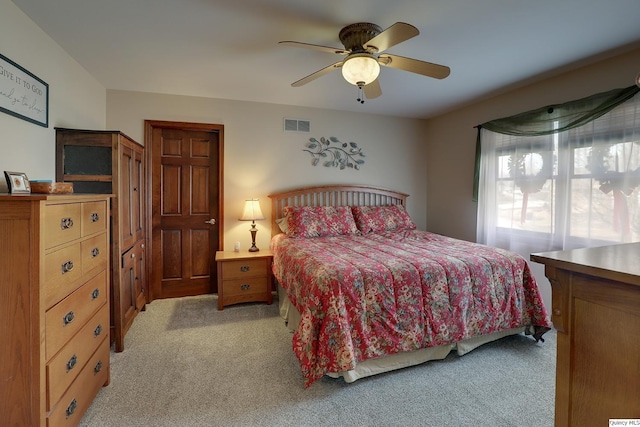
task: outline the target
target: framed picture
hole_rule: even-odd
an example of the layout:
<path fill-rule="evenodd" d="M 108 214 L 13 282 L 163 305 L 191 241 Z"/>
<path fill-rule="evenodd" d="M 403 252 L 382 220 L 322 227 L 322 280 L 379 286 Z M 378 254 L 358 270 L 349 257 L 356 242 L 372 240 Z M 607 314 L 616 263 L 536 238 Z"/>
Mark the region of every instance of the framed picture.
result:
<path fill-rule="evenodd" d="M 49 88 L 48 84 L 27 70 L 0 53 L 0 111 L 1 111 L 43 127 L 48 127 L 49 92 Z"/>
<path fill-rule="evenodd" d="M 31 192 L 30 185 L 29 181 L 25 173 L 20 172 L 16 172 L 4 171 L 5 177 L 8 185 L 9 193 L 15 194 L 24 193 L 28 194 Z"/>

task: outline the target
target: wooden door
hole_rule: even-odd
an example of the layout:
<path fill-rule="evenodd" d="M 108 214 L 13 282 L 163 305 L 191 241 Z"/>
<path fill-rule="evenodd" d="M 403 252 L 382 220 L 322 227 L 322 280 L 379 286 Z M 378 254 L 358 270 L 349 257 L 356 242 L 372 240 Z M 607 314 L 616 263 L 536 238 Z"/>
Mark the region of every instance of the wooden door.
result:
<path fill-rule="evenodd" d="M 118 319 L 119 326 L 121 331 L 117 331 L 115 339 L 116 343 L 116 352 L 124 351 L 124 335 L 132 325 L 138 313 L 144 308 L 146 301 L 144 290 L 145 277 L 146 273 L 145 268 L 145 258 L 144 241 L 140 241 L 122 255 L 120 263 L 120 285 L 117 293 L 114 292 L 114 298 L 118 298 L 116 305 L 116 315 Z"/>
<path fill-rule="evenodd" d="M 146 121 L 146 145 L 149 184 L 151 229 L 151 263 L 149 267 L 151 289 L 150 302 L 154 299 L 197 295 L 217 292 L 217 283 L 214 253 L 222 247 L 222 199 L 223 125 L 217 125 L 152 121 Z"/>
<path fill-rule="evenodd" d="M 120 240 L 122 249 L 127 250 L 140 240 L 144 238 L 144 213 L 140 206 L 144 206 L 144 177 L 143 148 L 140 146 L 120 137 L 119 142 L 119 151 L 120 155 L 119 170 L 119 181 L 120 225 Z"/>
<path fill-rule="evenodd" d="M 133 322 L 137 314 L 136 305 L 136 283 L 140 283 L 137 270 L 137 265 L 135 257 L 140 254 L 133 248 L 123 254 L 120 261 L 120 285 L 119 290 L 114 297 L 117 298 L 116 305 L 120 309 L 114 314 L 117 316 L 123 331 L 127 331 Z M 124 348 L 123 339 L 124 341 L 124 333 L 120 333 L 120 339 L 122 343 L 116 342 L 116 351 L 122 351 Z"/>
<path fill-rule="evenodd" d="M 134 292 L 135 300 L 135 308 L 138 312 L 142 310 L 146 304 L 145 288 L 146 280 L 146 254 L 144 241 L 139 241 L 132 250 L 136 251 Z"/>
<path fill-rule="evenodd" d="M 138 242 L 144 238 L 144 226 L 145 222 L 144 217 L 145 213 L 143 208 L 144 204 L 145 191 L 144 184 L 144 169 L 143 148 L 137 145 L 133 145 L 132 174 L 132 201 L 133 205 L 131 209 L 132 225 L 131 227 L 135 237 L 135 242 Z"/>
<path fill-rule="evenodd" d="M 119 153 L 120 156 L 118 169 L 119 173 L 118 203 L 120 227 L 120 248 L 124 251 L 132 247 L 135 242 L 135 237 L 134 222 L 132 216 L 132 190 L 135 184 L 132 182 L 137 178 L 134 169 L 134 153 L 132 147 L 118 142 L 119 146 L 119 150 L 114 150 L 114 153 Z"/>

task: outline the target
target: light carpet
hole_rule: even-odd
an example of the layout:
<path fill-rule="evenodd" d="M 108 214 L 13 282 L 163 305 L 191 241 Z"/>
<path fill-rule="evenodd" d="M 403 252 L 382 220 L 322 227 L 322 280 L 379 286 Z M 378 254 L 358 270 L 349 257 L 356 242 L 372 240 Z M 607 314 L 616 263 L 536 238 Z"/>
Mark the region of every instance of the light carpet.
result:
<path fill-rule="evenodd" d="M 555 382 L 556 335 L 553 330 L 545 335 L 545 344 L 522 335 L 508 337 L 481 347 L 462 357 L 452 353 L 446 359 L 359 380 L 351 384 L 325 377 L 305 389 L 298 362 L 291 348 L 291 334 L 278 314 L 277 304 L 245 304 L 227 307 L 222 311 L 217 310 L 217 296 L 203 296 L 153 301 L 136 319 L 125 339 L 125 351 L 111 354 L 111 384 L 101 390 L 83 418 L 80 426 L 158 426 L 441 426 L 544 427 L 553 425 Z"/>

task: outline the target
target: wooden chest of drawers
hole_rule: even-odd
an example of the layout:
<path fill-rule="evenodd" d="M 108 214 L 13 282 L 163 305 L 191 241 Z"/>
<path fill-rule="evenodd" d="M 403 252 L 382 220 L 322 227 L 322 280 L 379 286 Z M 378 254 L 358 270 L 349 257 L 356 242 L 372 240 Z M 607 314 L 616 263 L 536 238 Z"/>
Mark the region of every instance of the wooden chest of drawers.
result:
<path fill-rule="evenodd" d="M 225 305 L 247 302 L 262 301 L 272 304 L 272 273 L 271 269 L 272 255 L 269 250 L 257 252 L 251 252 L 245 251 L 241 252 L 217 251 L 216 256 L 218 275 L 218 309 L 222 310 Z"/>
<path fill-rule="evenodd" d="M 0 245 L 2 249 L 0 259 L 0 316 L 5 324 L 0 329 L 0 414 L 5 425 L 46 426 L 76 426 L 102 386 L 109 385 L 109 333 L 109 196 L 101 195 L 0 195 Z"/>
<path fill-rule="evenodd" d="M 555 427 L 613 425 L 611 419 L 635 420 L 640 419 L 640 262 L 640 242 L 531 254 L 531 260 L 545 265 L 545 274 L 552 285 L 552 321 L 557 331 L 556 387 L 555 392 Z"/>

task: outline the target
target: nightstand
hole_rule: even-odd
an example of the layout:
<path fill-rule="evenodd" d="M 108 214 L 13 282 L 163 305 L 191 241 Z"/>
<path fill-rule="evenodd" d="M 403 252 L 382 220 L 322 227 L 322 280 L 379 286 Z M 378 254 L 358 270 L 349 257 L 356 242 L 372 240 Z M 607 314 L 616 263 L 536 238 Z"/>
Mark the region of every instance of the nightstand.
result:
<path fill-rule="evenodd" d="M 262 301 L 272 304 L 272 272 L 271 268 L 272 254 L 270 250 L 263 250 L 256 252 L 242 251 L 238 252 L 230 251 L 216 251 L 218 287 L 218 309 L 222 310 L 224 306 L 238 303 Z"/>

